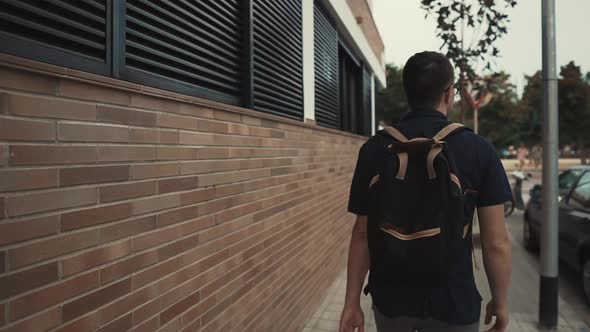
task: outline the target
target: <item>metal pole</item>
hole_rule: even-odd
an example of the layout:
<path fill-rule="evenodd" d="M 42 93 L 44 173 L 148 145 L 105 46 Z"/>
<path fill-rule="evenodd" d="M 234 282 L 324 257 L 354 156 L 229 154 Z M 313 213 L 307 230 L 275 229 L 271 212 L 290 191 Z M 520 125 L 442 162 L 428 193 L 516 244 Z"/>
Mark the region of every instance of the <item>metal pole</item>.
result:
<path fill-rule="evenodd" d="M 556 69 L 555 5 L 555 0 L 542 0 L 543 77 L 543 114 L 544 118 L 543 125 L 543 220 L 541 232 L 541 266 L 540 287 L 539 318 L 540 328 L 553 330 L 557 328 L 558 311 L 558 217 L 558 100 Z"/>
<path fill-rule="evenodd" d="M 479 128 L 478 121 L 478 109 L 476 108 L 474 108 L 474 133 L 477 134 L 479 133 L 478 126 Z"/>

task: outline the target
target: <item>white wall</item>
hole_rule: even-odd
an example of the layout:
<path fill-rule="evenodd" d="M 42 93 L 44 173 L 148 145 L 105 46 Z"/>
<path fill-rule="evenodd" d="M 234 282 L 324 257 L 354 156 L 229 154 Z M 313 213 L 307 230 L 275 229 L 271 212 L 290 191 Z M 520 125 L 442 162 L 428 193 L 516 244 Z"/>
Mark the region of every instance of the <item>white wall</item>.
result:
<path fill-rule="evenodd" d="M 303 23 L 303 73 L 304 91 L 303 95 L 304 99 L 304 120 L 315 120 L 315 80 L 314 41 L 314 0 L 304 0 L 303 3 L 302 19 Z"/>

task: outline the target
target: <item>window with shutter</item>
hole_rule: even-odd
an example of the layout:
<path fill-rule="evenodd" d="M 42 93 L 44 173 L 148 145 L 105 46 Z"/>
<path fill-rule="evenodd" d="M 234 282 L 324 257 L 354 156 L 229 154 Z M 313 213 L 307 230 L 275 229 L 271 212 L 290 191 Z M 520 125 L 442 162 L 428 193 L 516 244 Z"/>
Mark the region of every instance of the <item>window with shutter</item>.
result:
<path fill-rule="evenodd" d="M 111 1 L 103 0 L 57 0 L 49 1 L 27 0 L 0 0 L 0 51 L 18 56 L 105 75 L 110 73 L 110 51 L 109 42 L 110 20 L 107 14 Z"/>
<path fill-rule="evenodd" d="M 273 114 L 299 119 L 303 118 L 302 26 L 302 0 L 253 0 L 253 33 L 252 37 L 253 45 L 253 107 L 257 110 Z"/>
<path fill-rule="evenodd" d="M 233 104 L 240 104 L 243 93 L 243 39 L 242 0 L 201 0 L 197 1 L 179 0 L 127 0 L 125 37 L 125 66 L 121 76 L 129 80 L 170 90 Z"/>
<path fill-rule="evenodd" d="M 340 128 L 339 103 L 339 87 L 338 83 L 339 77 L 338 61 L 339 54 L 338 47 L 338 32 L 325 11 L 317 1 L 314 6 L 314 26 L 315 90 L 315 116 L 317 124 L 327 127 L 336 128 Z"/>

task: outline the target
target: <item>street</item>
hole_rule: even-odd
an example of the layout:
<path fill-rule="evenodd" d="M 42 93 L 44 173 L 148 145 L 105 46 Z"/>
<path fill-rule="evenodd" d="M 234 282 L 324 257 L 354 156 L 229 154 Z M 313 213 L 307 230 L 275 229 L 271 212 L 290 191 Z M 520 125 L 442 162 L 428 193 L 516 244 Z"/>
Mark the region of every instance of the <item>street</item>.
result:
<path fill-rule="evenodd" d="M 539 272 L 540 265 L 538 253 L 531 253 L 525 250 L 522 244 L 523 218 L 523 211 L 516 210 L 506 221 L 512 240 L 513 267 L 512 282 L 509 296 L 510 320 L 508 331 L 536 331 L 536 324 L 538 320 Z M 557 331 L 580 332 L 590 332 L 590 307 L 585 303 L 578 272 L 564 264 L 560 264 L 559 289 L 559 323 Z M 344 270 L 327 292 L 323 302 L 308 323 L 303 332 L 315 332 L 338 331 L 338 322 L 344 301 L 346 275 Z M 480 249 L 475 251 L 477 265 L 475 272 L 479 291 L 484 299 L 482 303 L 482 316 L 487 302 L 490 298 L 489 288 L 483 267 L 483 262 Z M 376 332 L 371 310 L 370 296 L 362 296 L 361 302 L 366 319 L 365 332 Z M 528 199 L 528 191 L 533 184 L 540 182 L 540 173 L 536 173 L 531 181 L 525 182 L 523 186 L 523 197 L 526 203 Z M 485 328 L 482 323 L 480 330 Z"/>

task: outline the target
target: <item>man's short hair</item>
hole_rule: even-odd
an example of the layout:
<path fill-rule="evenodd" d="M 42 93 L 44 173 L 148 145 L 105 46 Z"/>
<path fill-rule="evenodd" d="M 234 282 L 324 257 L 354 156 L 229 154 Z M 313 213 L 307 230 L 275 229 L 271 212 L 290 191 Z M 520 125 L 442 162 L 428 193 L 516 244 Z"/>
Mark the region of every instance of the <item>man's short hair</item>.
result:
<path fill-rule="evenodd" d="M 413 55 L 406 63 L 403 70 L 403 84 L 408 102 L 412 110 L 423 109 L 431 109 L 437 107 L 446 89 L 453 84 L 454 78 L 454 70 L 449 60 L 442 54 L 435 52 L 425 51 Z"/>

